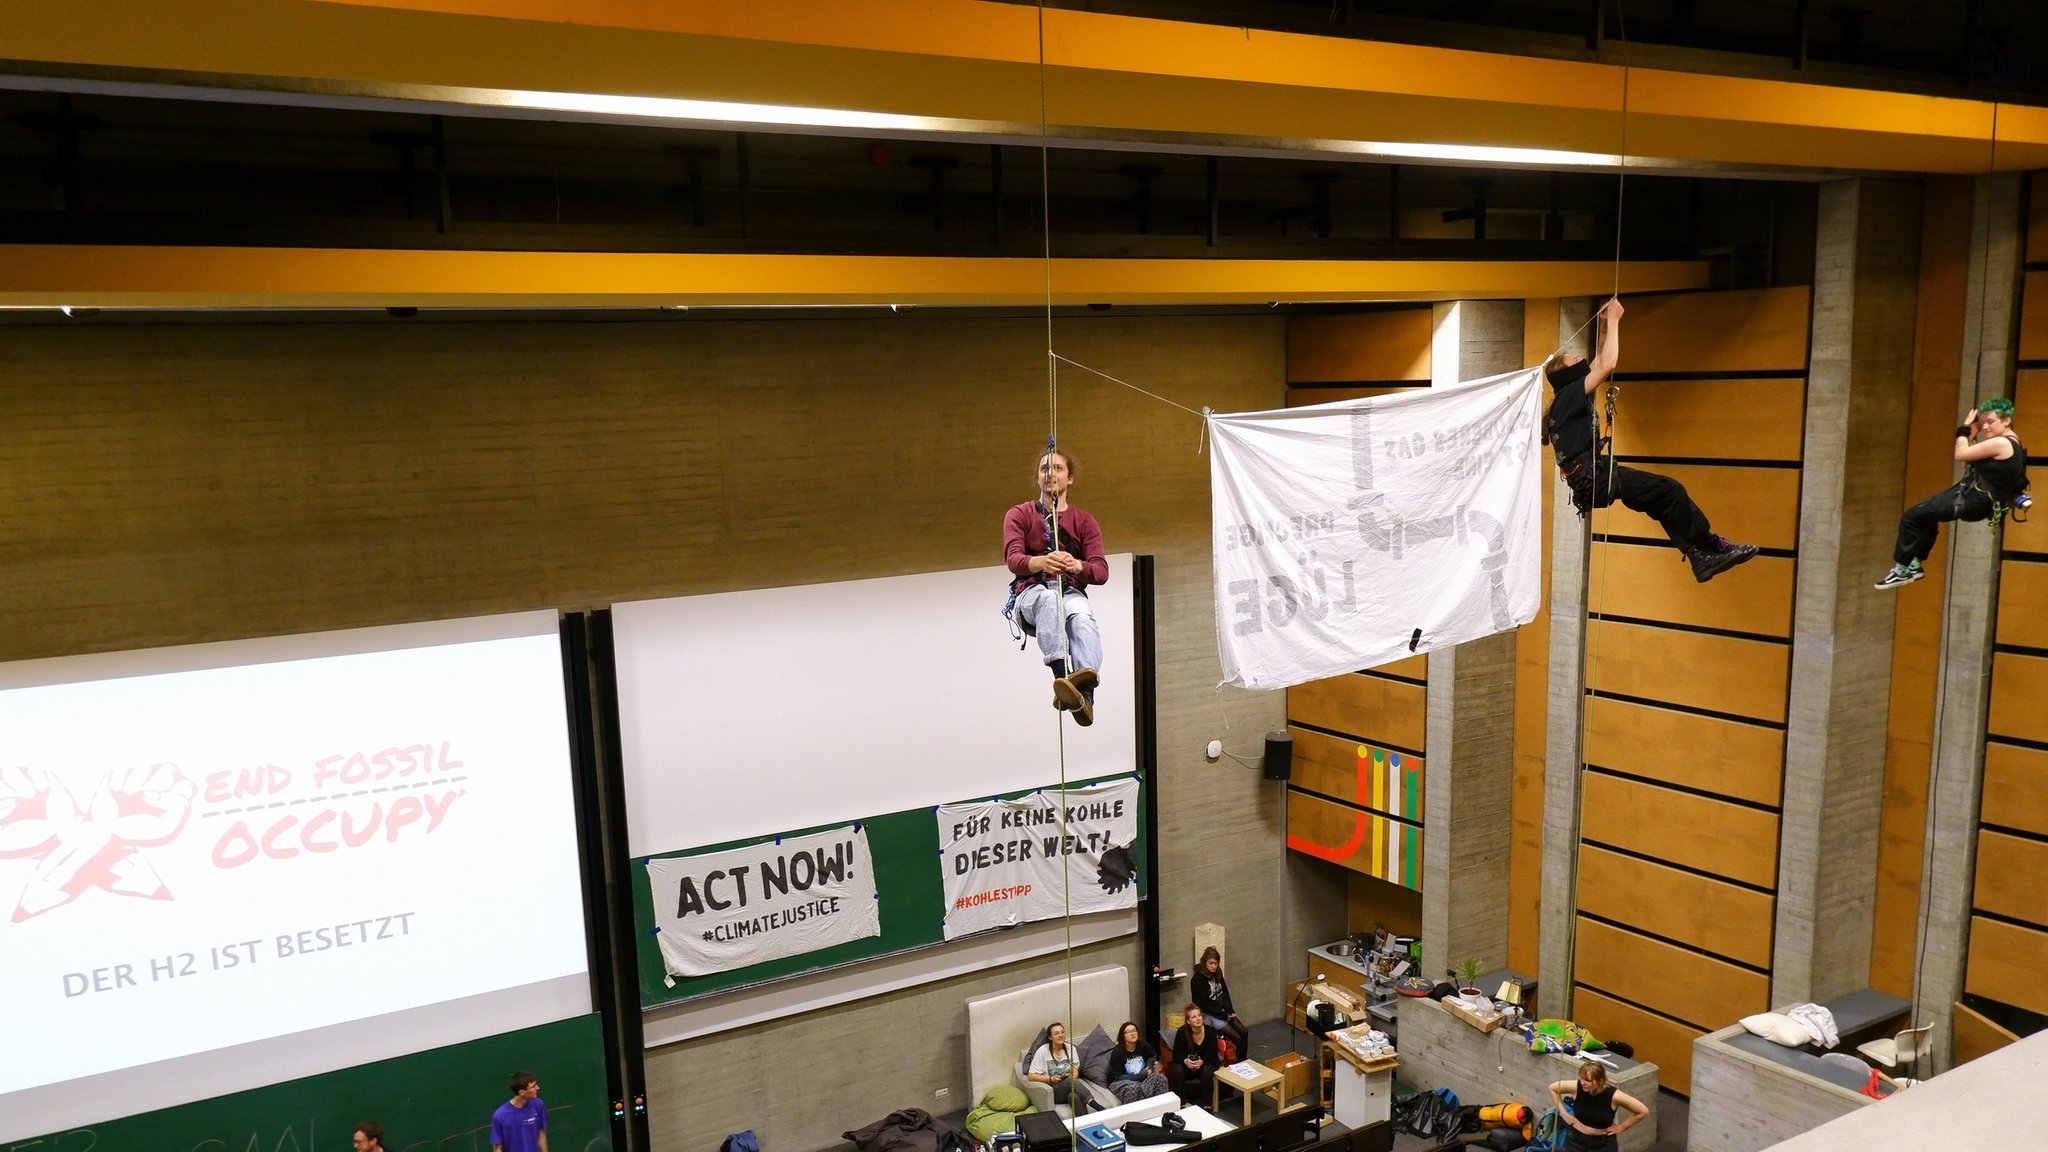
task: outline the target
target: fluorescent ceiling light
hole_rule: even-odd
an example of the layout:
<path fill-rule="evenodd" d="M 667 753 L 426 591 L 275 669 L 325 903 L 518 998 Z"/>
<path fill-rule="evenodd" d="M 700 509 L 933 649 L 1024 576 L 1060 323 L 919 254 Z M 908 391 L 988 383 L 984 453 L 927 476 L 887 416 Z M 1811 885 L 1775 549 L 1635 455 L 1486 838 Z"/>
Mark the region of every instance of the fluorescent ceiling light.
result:
<path fill-rule="evenodd" d="M 677 98 L 562 92 L 504 90 L 491 93 L 487 101 L 502 108 L 580 113 L 590 115 L 720 123 L 738 123 L 779 126 L 854 129 L 876 131 L 932 132 L 960 124 L 957 120 L 868 111 Z"/>
<path fill-rule="evenodd" d="M 1448 161 L 1478 165 L 1516 165 L 1550 167 L 1614 168 L 1623 165 L 1624 157 L 1614 154 L 1548 149 L 1431 143 L 1385 142 L 1357 142 L 1349 145 L 1350 149 L 1369 155 L 1411 159 Z"/>

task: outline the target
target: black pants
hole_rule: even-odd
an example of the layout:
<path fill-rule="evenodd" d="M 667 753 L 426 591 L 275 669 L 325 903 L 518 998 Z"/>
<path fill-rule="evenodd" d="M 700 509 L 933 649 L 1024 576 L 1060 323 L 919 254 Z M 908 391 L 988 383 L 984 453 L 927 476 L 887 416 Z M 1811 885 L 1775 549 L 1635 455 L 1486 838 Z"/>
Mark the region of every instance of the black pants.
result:
<path fill-rule="evenodd" d="M 1940 523 L 1952 521 L 1978 522 L 1990 519 L 1994 510 L 1993 501 L 1988 494 L 1972 486 L 1965 480 L 1910 507 L 1901 517 L 1895 549 L 1895 564 L 1904 565 L 1926 560 L 1937 540 Z"/>
<path fill-rule="evenodd" d="M 1583 518 L 1594 508 L 1605 508 L 1618 499 L 1625 507 L 1657 520 L 1667 537 L 1680 547 L 1705 547 L 1713 536 L 1707 517 L 1690 497 L 1682 484 L 1671 478 L 1615 464 L 1603 457 L 1585 455 L 1573 463 L 1560 465 L 1572 494 L 1573 503 Z"/>

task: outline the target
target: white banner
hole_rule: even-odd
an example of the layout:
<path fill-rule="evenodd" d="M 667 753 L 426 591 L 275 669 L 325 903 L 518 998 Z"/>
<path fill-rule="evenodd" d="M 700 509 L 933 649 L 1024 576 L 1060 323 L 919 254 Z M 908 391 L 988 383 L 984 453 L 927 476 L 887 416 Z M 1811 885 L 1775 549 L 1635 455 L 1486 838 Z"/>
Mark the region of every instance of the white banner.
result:
<path fill-rule="evenodd" d="M 1083 788 L 1042 790 L 1017 799 L 943 805 L 936 809 L 946 903 L 943 935 L 949 940 L 996 927 L 1136 906 L 1137 779 L 1128 778 Z M 1062 878 L 1059 861 L 1067 861 L 1066 878 Z"/>
<path fill-rule="evenodd" d="M 1539 451 L 1540 368 L 1529 368 L 1458 385 L 1293 409 L 1210 416 L 1216 620 L 1224 679 L 1250 689 L 1284 688 L 1512 629 L 1534 618 L 1539 602 L 1543 471 Z"/>
<path fill-rule="evenodd" d="M 671 986 L 676 976 L 701 976 L 804 953 L 881 934 L 876 888 L 866 830 L 855 825 L 711 854 L 650 859 L 646 861 L 659 946 Z"/>

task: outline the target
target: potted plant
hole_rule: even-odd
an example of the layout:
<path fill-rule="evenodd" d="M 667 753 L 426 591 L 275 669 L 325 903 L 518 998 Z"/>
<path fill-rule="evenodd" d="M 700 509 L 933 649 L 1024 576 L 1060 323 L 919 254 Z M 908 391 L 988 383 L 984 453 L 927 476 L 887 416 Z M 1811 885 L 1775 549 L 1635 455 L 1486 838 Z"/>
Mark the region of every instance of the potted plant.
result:
<path fill-rule="evenodd" d="M 1467 957 L 1452 970 L 1458 981 L 1460 994 L 1469 1000 L 1483 999 L 1483 993 L 1477 986 L 1477 981 L 1482 971 L 1481 965 L 1475 957 Z"/>

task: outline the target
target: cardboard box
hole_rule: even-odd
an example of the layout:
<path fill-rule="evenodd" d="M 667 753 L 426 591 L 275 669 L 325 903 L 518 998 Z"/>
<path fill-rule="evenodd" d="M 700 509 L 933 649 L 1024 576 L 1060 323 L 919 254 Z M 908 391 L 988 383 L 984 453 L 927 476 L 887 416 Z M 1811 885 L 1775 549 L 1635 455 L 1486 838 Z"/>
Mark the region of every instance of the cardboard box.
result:
<path fill-rule="evenodd" d="M 1298 1096 L 1307 1095 L 1311 1090 L 1311 1080 L 1314 1073 L 1314 1061 L 1297 1053 L 1289 1052 L 1265 1061 L 1266 1066 L 1282 1074 L 1282 1100 L 1290 1100 Z"/>
<path fill-rule="evenodd" d="M 1490 1032 L 1499 1028 L 1505 1023 L 1505 1016 L 1496 1010 L 1489 1013 L 1483 1013 L 1468 1006 L 1455 996 L 1446 996 L 1439 1002 L 1444 1009 L 1473 1027 L 1483 1032 Z"/>

